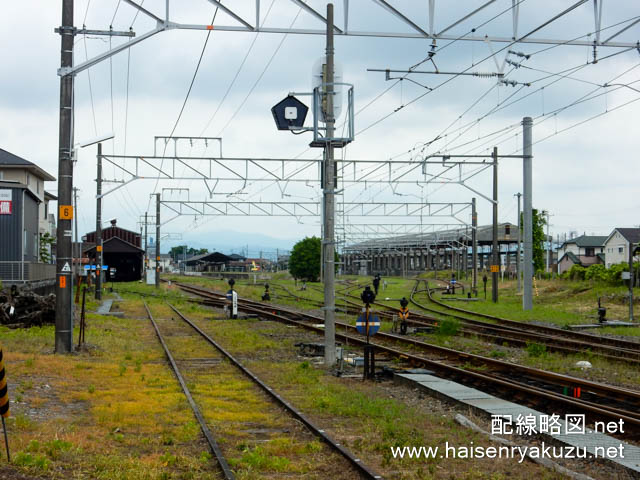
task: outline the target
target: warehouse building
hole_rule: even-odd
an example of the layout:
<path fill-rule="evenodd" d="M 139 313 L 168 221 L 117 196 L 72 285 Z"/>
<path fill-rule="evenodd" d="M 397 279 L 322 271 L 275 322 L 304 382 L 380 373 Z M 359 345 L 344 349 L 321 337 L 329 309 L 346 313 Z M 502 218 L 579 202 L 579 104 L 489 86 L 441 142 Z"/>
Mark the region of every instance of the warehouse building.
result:
<path fill-rule="evenodd" d="M 347 274 L 371 275 L 375 274 L 390 275 L 410 275 L 425 271 L 449 269 L 463 271 L 472 270 L 472 242 L 471 227 L 461 227 L 461 228 L 369 240 L 348 246 L 343 249 L 343 271 Z M 516 265 L 518 238 L 518 227 L 510 223 L 500 223 L 498 227 L 498 244 L 502 269 L 510 274 L 516 272 Z M 489 269 L 492 252 L 492 225 L 477 226 L 478 269 Z"/>
<path fill-rule="evenodd" d="M 144 251 L 141 247 L 141 234 L 137 232 L 131 231 L 117 226 L 117 219 L 111 220 L 111 226 L 102 230 L 103 260 L 103 265 L 107 267 L 108 275 L 106 279 L 116 281 L 136 281 L 142 279 Z M 91 246 L 83 252 L 90 260 L 94 264 L 96 264 L 96 231 L 87 234 L 83 240 Z"/>

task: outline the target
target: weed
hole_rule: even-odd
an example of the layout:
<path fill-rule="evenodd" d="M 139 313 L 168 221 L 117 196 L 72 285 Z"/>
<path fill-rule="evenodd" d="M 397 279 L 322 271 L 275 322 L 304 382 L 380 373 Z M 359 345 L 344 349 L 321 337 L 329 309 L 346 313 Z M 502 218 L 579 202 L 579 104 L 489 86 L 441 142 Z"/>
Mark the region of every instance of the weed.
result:
<path fill-rule="evenodd" d="M 490 357 L 495 358 L 503 358 L 507 356 L 506 352 L 493 349 L 489 354 Z"/>
<path fill-rule="evenodd" d="M 160 457 L 160 459 L 162 463 L 165 467 L 175 465 L 177 461 L 177 456 L 171 454 L 167 452 Z"/>
<path fill-rule="evenodd" d="M 126 365 L 123 363 L 122 362 L 119 366 L 119 376 L 123 376 L 127 369 Z"/>
<path fill-rule="evenodd" d="M 33 367 L 35 358 L 30 358 L 26 360 L 25 359 L 24 365 L 25 363 L 25 367 L 29 368 Z"/>
<path fill-rule="evenodd" d="M 460 322 L 456 319 L 452 318 L 446 318 L 440 321 L 436 329 L 436 334 L 442 336 L 452 336 L 457 334 L 459 330 L 460 326 Z"/>
<path fill-rule="evenodd" d="M 203 463 L 207 463 L 212 460 L 212 455 L 210 452 L 204 451 L 200 453 L 199 457 L 199 461 Z"/>
<path fill-rule="evenodd" d="M 142 361 L 140 359 L 136 359 L 135 364 L 134 372 L 139 372 L 141 371 Z"/>
<path fill-rule="evenodd" d="M 28 451 L 26 452 L 31 452 L 33 453 L 38 452 L 40 448 L 40 444 L 39 441 L 35 440 L 31 440 L 27 446 L 26 450 Z"/>
<path fill-rule="evenodd" d="M 531 343 L 527 343 L 527 347 L 526 348 L 528 356 L 533 357 L 538 357 L 542 356 L 546 354 L 546 346 L 533 342 Z"/>
<path fill-rule="evenodd" d="M 88 391 L 91 395 L 92 394 L 95 392 L 95 386 L 91 384 L 90 386 L 89 384 Z"/>
<path fill-rule="evenodd" d="M 13 464 L 20 466 L 33 467 L 37 468 L 41 470 L 47 470 L 49 466 L 50 462 L 45 456 L 39 455 L 33 455 L 30 453 L 18 452 L 13 459 Z"/>

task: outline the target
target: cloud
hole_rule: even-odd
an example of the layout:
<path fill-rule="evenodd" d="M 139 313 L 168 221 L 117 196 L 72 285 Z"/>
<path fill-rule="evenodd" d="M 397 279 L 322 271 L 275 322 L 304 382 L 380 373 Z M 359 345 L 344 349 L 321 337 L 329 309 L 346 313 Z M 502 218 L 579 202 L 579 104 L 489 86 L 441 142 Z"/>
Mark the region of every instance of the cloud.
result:
<path fill-rule="evenodd" d="M 636 50 L 603 60 L 615 49 L 598 48 L 598 63 L 586 65 L 593 57 L 593 48 L 522 44 L 513 49 L 533 55 L 506 78 L 522 83 L 533 82 L 531 87 L 495 87 L 495 79 L 415 74 L 410 78 L 435 90 L 431 91 L 405 80 L 380 96 L 394 82 L 384 81 L 384 73 L 367 72 L 368 67 L 406 69 L 427 57 L 431 40 L 336 38 L 336 54 L 347 80 L 355 85 L 356 111 L 373 102 L 354 119 L 359 136 L 346 150 L 346 159 L 418 159 L 420 153 L 486 153 L 496 143 L 501 153 L 517 152 L 523 143 L 519 123 L 524 115 L 535 118 L 534 141 L 545 140 L 534 145 L 534 205 L 557 213 L 558 231 L 566 231 L 568 225 L 596 225 L 604 234 L 614 227 L 636 223 L 632 210 L 638 206 L 634 175 L 639 140 L 632 129 L 640 101 L 563 132 L 566 128 L 638 97 L 632 89 L 610 87 L 606 94 L 554 114 L 549 113 L 576 101 L 622 73 L 631 70 L 614 82 L 627 83 L 640 80 Z M 269 108 L 288 93 L 310 91 L 312 64 L 325 53 L 323 36 L 260 34 L 223 105 L 222 98 L 257 34 L 221 32 L 214 29 L 176 134 L 199 136 L 218 106 L 220 111 L 204 134 L 215 135 L 233 118 L 223 133 L 223 154 L 233 156 L 317 158 L 321 150 L 308 148 L 310 134 L 295 136 L 275 130 Z M 151 156 L 154 135 L 169 135 L 181 108 L 207 33 L 203 31 L 165 31 L 91 69 L 91 97 L 87 71 L 76 77 L 76 142 L 115 130 L 116 140 L 105 143 L 105 153 L 125 154 L 129 154 Z M 6 5 L 8 24 L 0 33 L 0 43 L 11 46 L 13 54 L 2 57 L 8 75 L 0 76 L 1 147 L 33 161 L 57 177 L 59 77 L 60 37 L 52 31 L 60 19 L 60 2 L 45 2 L 35 11 L 17 3 Z M 198 220 L 185 217 L 166 226 L 182 232 L 187 243 L 193 230 L 213 238 L 220 227 L 249 235 L 257 229 L 284 240 L 320 232 L 318 219 L 226 217 Z M 345 188 L 344 201 L 468 201 L 476 194 L 459 185 L 401 185 L 395 193 L 388 187 L 369 183 Z M 118 217 L 120 224 L 134 230 L 141 214 L 155 208 L 148 199 L 157 181 L 139 180 L 118 189 L 104 199 L 104 218 Z M 442 71 L 496 72 L 493 59 L 477 64 L 492 51 L 485 42 L 469 43 L 438 40 L 435 65 Z M 74 180 L 81 189 L 80 227 L 83 232 L 94 228 L 95 146 L 80 152 Z M 319 197 L 319 185 L 291 184 L 287 186 L 255 181 L 248 185 L 240 197 L 275 202 Z M 371 2 L 353 2 L 349 28 L 373 31 L 412 30 Z M 450 31 L 462 35 L 479 26 L 474 36 L 490 34 L 511 36 L 511 17 L 509 12 L 480 27 L 509 5 L 498 2 Z M 515 193 L 522 189 L 521 160 L 500 161 L 500 219 L 515 221 Z M 593 29 L 592 9 L 585 6 L 539 32 L 536 36 L 573 38 Z M 215 9 L 206 1 L 187 0 L 171 6 L 174 21 L 206 25 Z M 550 8 L 539 8 L 537 2 L 524 2 L 520 11 L 521 35 L 568 6 L 549 2 Z M 108 28 L 118 1 L 92 3 L 86 22 L 88 28 Z M 266 26 L 289 26 L 299 11 L 292 2 L 275 2 Z M 209 197 L 203 181 L 159 181 L 159 187 L 189 188 L 192 201 Z M 393 5 L 428 29 L 425 5 L 405 0 L 393 1 Z M 605 6 L 602 25 L 612 25 L 636 14 L 632 5 Z M 438 4 L 436 31 L 463 16 L 457 6 Z M 114 29 L 128 30 L 135 14 L 132 8 L 122 3 L 113 22 Z M 472 187 L 487 194 L 492 190 L 489 170 L 469 181 Z M 217 155 L 217 144 L 207 147 L 197 143 L 180 151 L 202 155 Z M 322 23 L 303 12 L 294 23 L 297 28 L 322 28 Z M 104 39 L 86 39 L 89 57 L 109 47 Z M 140 14 L 133 28 L 139 36 L 155 24 Z M 480 222 L 488 223 L 491 211 L 488 202 L 479 199 Z M 252 2 L 240 2 L 236 8 L 253 23 Z M 122 172 L 105 163 L 105 179 L 122 180 Z M 85 60 L 84 38 L 76 39 L 76 63 Z M 76 24 L 82 25 L 87 2 L 76 2 Z M 144 6 L 161 15 L 164 1 L 148 0 Z M 219 182 L 218 191 L 238 190 L 241 182 Z M 585 65 L 561 79 L 545 74 Z M 627 41 L 637 38 L 638 25 L 616 39 Z M 516 125 L 501 136 L 482 138 L 509 125 Z M 323 13 L 326 1 L 314 0 L 309 4 Z M 342 22 L 342 2 L 336 2 L 336 21 Z M 444 133 L 449 134 L 422 150 L 421 145 Z M 508 98 L 511 105 L 484 117 Z M 222 12 L 216 24 L 234 24 Z M 243 106 L 245 98 L 263 70 L 264 74 Z M 419 69 L 432 70 L 435 64 L 426 61 Z M 482 4 L 478 0 L 466 6 L 470 10 Z M 263 18 L 271 2 L 262 2 Z M 128 41 L 114 37 L 113 46 Z M 605 31 L 614 34 L 623 25 Z M 282 40 L 282 46 L 264 70 Z M 494 43 L 494 51 L 506 45 Z"/>

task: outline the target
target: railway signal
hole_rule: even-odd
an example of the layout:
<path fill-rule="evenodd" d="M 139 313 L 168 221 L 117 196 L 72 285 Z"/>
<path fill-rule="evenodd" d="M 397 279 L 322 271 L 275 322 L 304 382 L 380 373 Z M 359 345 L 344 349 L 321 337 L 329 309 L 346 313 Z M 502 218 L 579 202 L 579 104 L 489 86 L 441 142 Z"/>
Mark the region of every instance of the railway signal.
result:
<path fill-rule="evenodd" d="M 230 290 L 227 292 L 226 297 L 229 302 L 229 314 L 231 319 L 237 319 L 238 311 L 238 297 L 237 293 L 233 288 L 235 281 L 232 277 L 228 281 L 229 287 L 230 285 Z"/>
<path fill-rule="evenodd" d="M 371 314 L 370 310 L 370 306 L 375 300 L 375 295 L 370 286 L 366 286 L 361 295 L 361 299 L 365 305 L 363 312 L 358 318 L 356 322 L 356 327 L 358 332 L 366 336 L 366 344 L 364 348 L 364 370 L 363 375 L 364 379 L 372 379 L 375 374 L 375 347 L 369 343 L 369 337 L 376 334 L 380 327 L 380 321 L 378 316 Z"/>
<path fill-rule="evenodd" d="M 400 307 L 399 316 L 401 321 L 400 326 L 400 331 L 404 336 L 407 332 L 407 322 L 409 315 L 408 305 L 408 301 L 404 296 L 400 301 L 401 309 Z"/>

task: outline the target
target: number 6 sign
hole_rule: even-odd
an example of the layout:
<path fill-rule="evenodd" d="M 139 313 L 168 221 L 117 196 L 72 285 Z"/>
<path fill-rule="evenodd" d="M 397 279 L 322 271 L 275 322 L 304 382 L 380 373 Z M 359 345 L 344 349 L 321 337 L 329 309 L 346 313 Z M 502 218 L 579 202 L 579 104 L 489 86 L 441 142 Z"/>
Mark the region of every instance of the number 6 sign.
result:
<path fill-rule="evenodd" d="M 69 205 L 60 205 L 59 208 L 59 219 L 69 220 L 73 219 L 73 206 Z"/>

